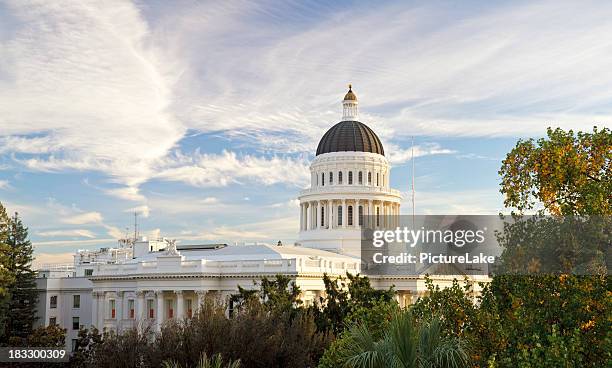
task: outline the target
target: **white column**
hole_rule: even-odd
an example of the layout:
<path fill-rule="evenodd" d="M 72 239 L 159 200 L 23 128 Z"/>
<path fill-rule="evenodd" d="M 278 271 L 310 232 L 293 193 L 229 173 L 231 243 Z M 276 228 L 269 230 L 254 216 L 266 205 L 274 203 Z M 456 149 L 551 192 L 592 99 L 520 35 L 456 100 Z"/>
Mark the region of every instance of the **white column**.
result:
<path fill-rule="evenodd" d="M 354 200 L 353 211 L 353 227 L 357 228 L 358 226 L 358 200 L 356 199 Z"/>
<path fill-rule="evenodd" d="M 161 327 L 164 321 L 164 305 L 163 307 L 164 302 L 163 295 L 163 291 L 156 291 L 155 293 L 157 300 L 157 308 L 155 312 L 156 326 L 157 331 L 161 331 Z"/>
<path fill-rule="evenodd" d="M 321 202 L 319 201 L 317 201 L 316 208 L 316 216 L 314 217 L 315 219 L 315 229 L 318 229 L 320 226 L 320 214 Z"/>
<path fill-rule="evenodd" d="M 342 199 L 342 205 L 343 209 L 342 214 L 342 228 L 346 228 L 347 226 L 348 213 L 347 208 L 346 199 Z"/>
<path fill-rule="evenodd" d="M 135 304 L 135 318 L 137 322 L 135 323 L 139 324 L 144 319 L 146 315 L 146 311 L 143 310 L 146 308 L 146 305 L 144 297 L 144 292 L 140 290 L 136 292 L 136 296 L 137 296 Z M 144 311 L 144 316 L 143 314 Z"/>
<path fill-rule="evenodd" d="M 91 293 L 92 297 L 92 308 L 91 323 L 94 327 L 98 328 L 98 293 L 94 291 L 94 292 Z"/>
<path fill-rule="evenodd" d="M 183 291 L 181 290 L 177 290 L 175 291 L 174 291 L 177 297 L 177 302 L 176 307 L 177 311 L 176 316 L 177 320 L 180 320 L 184 318 L 184 300 Z"/>
<path fill-rule="evenodd" d="M 97 318 L 98 323 L 97 323 L 99 331 L 102 331 L 104 327 L 104 321 L 106 317 L 106 303 L 105 292 L 101 292 L 99 293 L 98 294 L 98 320 Z"/>
<path fill-rule="evenodd" d="M 197 296 L 197 301 L 196 311 L 200 312 L 201 307 L 205 300 L 206 292 L 205 290 L 196 290 L 195 292 Z"/>
<path fill-rule="evenodd" d="M 121 331 L 120 330 L 120 326 L 123 318 L 123 308 L 124 292 L 120 291 L 118 291 L 114 294 L 116 294 L 115 305 L 116 310 L 116 314 L 117 332 Z"/>
<path fill-rule="evenodd" d="M 329 228 L 331 229 L 335 228 L 336 219 L 334 215 L 335 213 L 335 207 L 333 201 L 334 200 L 330 200 L 330 220 L 329 224 L 330 224 Z"/>
<path fill-rule="evenodd" d="M 373 202 L 372 200 L 368 200 L 368 215 L 369 221 L 368 226 L 371 228 L 373 228 L 375 223 L 372 221 L 376 221 L 374 219 L 374 211 Z"/>

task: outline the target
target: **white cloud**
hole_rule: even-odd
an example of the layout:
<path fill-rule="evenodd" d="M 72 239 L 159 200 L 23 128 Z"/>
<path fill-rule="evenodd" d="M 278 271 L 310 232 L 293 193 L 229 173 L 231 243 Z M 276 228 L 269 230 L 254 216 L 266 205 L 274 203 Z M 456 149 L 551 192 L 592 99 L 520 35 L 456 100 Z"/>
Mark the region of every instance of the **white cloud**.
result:
<path fill-rule="evenodd" d="M 10 38 L 0 40 L 0 69 L 5 78 L 0 79 L 0 152 L 42 154 L 22 161 L 29 169 L 44 171 L 87 170 L 103 171 L 119 183 L 131 187 L 139 185 L 149 177 L 151 164 L 164 155 L 183 136 L 184 128 L 168 110 L 173 82 L 180 69 L 175 60 L 163 58 L 151 42 L 150 29 L 134 5 L 127 2 L 110 0 L 103 2 L 53 3 L 41 1 L 28 4 L 16 1 L 7 4 L 8 12 L 0 16 L 6 22 L 15 26 Z"/>
<path fill-rule="evenodd" d="M 79 225 L 86 224 L 97 224 L 102 222 L 103 220 L 101 213 L 94 211 L 88 212 L 78 214 L 61 219 L 61 221 L 67 224 Z"/>
<path fill-rule="evenodd" d="M 92 231 L 84 229 L 67 229 L 65 230 L 58 230 L 40 231 L 36 233 L 38 236 L 49 237 L 76 237 L 95 238 L 96 236 Z"/>
<path fill-rule="evenodd" d="M 122 212 L 135 213 L 136 213 L 140 215 L 145 218 L 148 218 L 150 214 L 150 209 L 148 205 L 141 205 L 143 206 L 139 206 L 127 209 Z"/>
<path fill-rule="evenodd" d="M 10 185 L 8 181 L 6 180 L 0 180 L 0 189 L 6 189 L 10 188 Z"/>
<path fill-rule="evenodd" d="M 304 160 L 274 156 L 269 158 L 246 155 L 240 156 L 233 152 L 225 151 L 220 154 L 203 154 L 198 151 L 188 156 L 178 152 L 164 162 L 165 169 L 161 169 L 155 174 L 155 178 L 172 181 L 181 181 L 197 187 L 222 187 L 233 183 L 250 182 L 266 185 L 271 185 L 281 183 L 297 186 L 305 186 L 308 182 L 309 174 L 308 163 Z"/>
<path fill-rule="evenodd" d="M 74 258 L 73 257 L 74 253 L 70 252 L 66 252 L 64 253 L 39 253 L 35 254 L 35 258 L 33 262 L 33 269 L 36 269 L 41 266 L 47 264 L 58 264 L 73 263 Z"/>
<path fill-rule="evenodd" d="M 75 240 L 64 240 L 42 241 L 33 241 L 32 243 L 35 248 L 46 247 L 52 246 L 53 248 L 60 247 L 88 247 L 92 245 L 105 244 L 109 244 L 116 245 L 117 239 L 111 238 L 106 238 L 102 239 Z"/>
<path fill-rule="evenodd" d="M 397 146 L 393 145 L 387 148 L 388 156 L 389 161 L 393 164 L 399 164 L 404 163 L 411 160 L 414 154 L 415 158 L 429 155 L 450 154 L 455 153 L 455 151 L 450 149 L 442 148 L 439 144 L 435 143 L 429 143 L 427 144 L 419 145 L 415 145 L 413 152 L 412 148 L 403 149 Z"/>

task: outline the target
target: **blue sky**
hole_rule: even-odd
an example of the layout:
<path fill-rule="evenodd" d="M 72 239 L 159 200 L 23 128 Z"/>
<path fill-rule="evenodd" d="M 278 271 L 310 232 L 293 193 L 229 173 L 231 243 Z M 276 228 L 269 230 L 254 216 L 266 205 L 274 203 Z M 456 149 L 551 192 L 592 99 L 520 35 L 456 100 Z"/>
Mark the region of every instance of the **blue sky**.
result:
<path fill-rule="evenodd" d="M 610 126 L 612 107 L 612 43 L 611 2 L 475 2 L 293 2 L 111 1 L 9 1 L 0 3 L 0 200 L 10 212 L 19 211 L 29 227 L 39 263 L 69 261 L 74 250 L 112 245 L 132 227 L 134 210 L 140 214 L 141 234 L 176 238 L 185 243 L 295 240 L 298 224 L 297 192 L 308 184 L 308 168 L 320 136 L 341 117 L 340 100 L 351 82 L 360 101 L 361 119 L 378 133 L 393 166 L 391 186 L 408 192 L 411 174 L 410 151 L 412 135 L 416 143 L 417 213 L 490 214 L 503 210 L 497 175 L 501 160 L 519 138 L 543 136 L 547 125 L 589 131 L 593 125 Z M 408 212 L 411 206 L 406 198 L 402 210 Z"/>

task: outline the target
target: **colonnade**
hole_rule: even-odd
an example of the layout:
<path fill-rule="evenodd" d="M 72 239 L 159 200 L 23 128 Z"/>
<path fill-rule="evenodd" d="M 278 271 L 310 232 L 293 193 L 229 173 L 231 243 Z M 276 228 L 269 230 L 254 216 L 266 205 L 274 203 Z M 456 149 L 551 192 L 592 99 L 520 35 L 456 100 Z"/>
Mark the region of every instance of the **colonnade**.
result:
<path fill-rule="evenodd" d="M 323 229 L 348 228 L 360 228 L 364 226 L 371 228 L 399 226 L 400 203 L 396 202 L 380 200 L 343 198 L 344 199 L 338 199 L 307 201 L 300 203 L 300 231 Z"/>
<path fill-rule="evenodd" d="M 146 320 L 152 322 L 158 332 L 166 320 L 175 318 L 177 319 L 190 318 L 197 313 L 204 300 L 205 296 L 210 293 L 223 297 L 229 296 L 234 291 L 188 290 L 135 290 L 131 291 L 92 291 L 92 324 L 101 331 L 106 324 L 118 328 L 122 325 L 131 324 L 133 327 L 137 326 L 137 322 Z"/>

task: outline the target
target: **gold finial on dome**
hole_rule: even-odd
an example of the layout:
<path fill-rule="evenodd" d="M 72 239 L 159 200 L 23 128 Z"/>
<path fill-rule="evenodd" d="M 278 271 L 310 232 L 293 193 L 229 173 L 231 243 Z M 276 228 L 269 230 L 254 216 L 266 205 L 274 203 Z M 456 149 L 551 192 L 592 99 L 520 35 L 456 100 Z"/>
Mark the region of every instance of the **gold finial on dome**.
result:
<path fill-rule="evenodd" d="M 357 99 L 356 95 L 353 93 L 352 88 L 352 84 L 349 84 L 349 90 L 346 94 L 344 98 L 345 101 L 349 100 L 354 101 L 358 100 Z"/>

